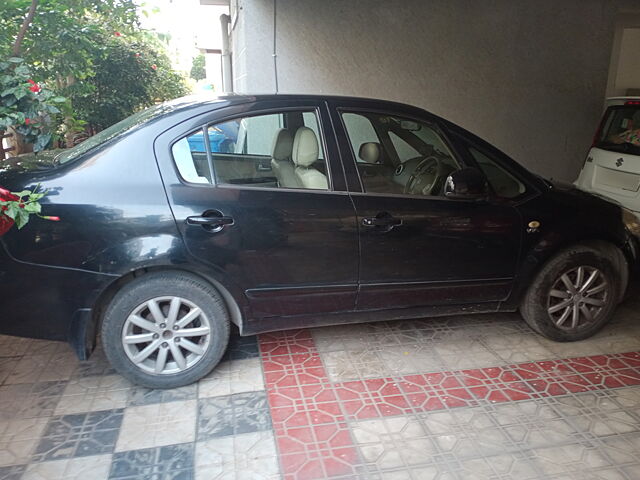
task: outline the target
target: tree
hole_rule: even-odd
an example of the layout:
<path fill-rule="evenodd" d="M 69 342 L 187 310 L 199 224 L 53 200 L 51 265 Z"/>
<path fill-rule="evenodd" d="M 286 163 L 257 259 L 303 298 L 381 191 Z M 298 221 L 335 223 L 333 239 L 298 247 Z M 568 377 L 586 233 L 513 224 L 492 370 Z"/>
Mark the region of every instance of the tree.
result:
<path fill-rule="evenodd" d="M 184 78 L 173 70 L 161 44 L 150 34 L 140 33 L 130 39 L 119 36 L 107 36 L 101 39 L 102 48 L 92 60 L 94 75 L 83 82 L 91 86 L 89 93 L 84 89 L 69 92 L 79 117 L 86 121 L 91 131 L 100 130 L 130 115 L 135 111 L 159 102 L 185 95 L 188 91 Z"/>
<path fill-rule="evenodd" d="M 0 0 L 0 58 L 12 56 L 17 50 L 33 73 L 34 78 L 67 99 L 57 117 L 66 146 L 73 145 L 79 132 L 88 124 L 93 131 L 104 128 L 137 110 L 153 103 L 186 94 L 186 88 L 182 77 L 173 71 L 160 43 L 147 33 L 139 31 L 135 0 Z"/>
<path fill-rule="evenodd" d="M 190 73 L 190 77 L 197 81 L 202 80 L 206 78 L 205 62 L 205 58 L 203 54 L 200 54 L 193 58 L 192 65 Z"/>

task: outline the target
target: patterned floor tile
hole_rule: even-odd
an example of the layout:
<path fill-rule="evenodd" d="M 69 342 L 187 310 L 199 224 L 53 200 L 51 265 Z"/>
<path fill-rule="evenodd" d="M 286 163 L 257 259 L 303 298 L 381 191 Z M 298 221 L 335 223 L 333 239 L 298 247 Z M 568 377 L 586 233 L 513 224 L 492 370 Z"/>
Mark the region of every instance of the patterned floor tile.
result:
<path fill-rule="evenodd" d="M 444 361 L 440 357 L 432 348 L 431 344 L 407 344 L 409 345 L 389 346 L 381 349 L 377 354 L 383 363 L 384 367 L 382 371 L 378 372 L 377 377 L 385 375 L 403 375 L 417 373 L 440 371 L 446 368 Z"/>
<path fill-rule="evenodd" d="M 20 480 L 107 480 L 111 461 L 111 455 L 97 455 L 70 459 L 51 461 L 33 464 L 28 466 L 24 475 Z"/>
<path fill-rule="evenodd" d="M 322 357 L 327 374 L 330 379 L 335 382 L 342 382 L 350 380 L 366 378 L 376 378 L 382 376 L 391 376 L 392 372 L 387 371 L 386 365 L 380 356 L 378 351 L 365 349 L 361 350 L 333 351 L 322 354 Z"/>
<path fill-rule="evenodd" d="M 59 382 L 45 382 L 33 384 L 26 384 L 6 385 L 0 386 L 0 419 L 32 418 L 39 417 L 47 417 L 53 415 L 55 409 L 62 393 L 67 383 L 61 381 Z"/>
<path fill-rule="evenodd" d="M 378 470 L 432 463 L 432 456 L 438 453 L 436 445 L 427 435 L 420 421 L 411 417 L 396 417 L 355 422 L 351 425 L 354 438 L 364 461 L 373 466 Z"/>
<path fill-rule="evenodd" d="M 247 359 L 227 361 L 220 364 L 207 376 L 199 381 L 198 392 L 199 398 L 229 395 L 239 393 L 264 390 L 264 383 L 261 362 L 259 358 L 247 358 Z"/>
<path fill-rule="evenodd" d="M 159 447 L 114 453 L 108 480 L 136 480 L 147 478 L 162 480 L 190 480 L 194 478 L 194 444 L 184 444 L 170 445 Z"/>
<path fill-rule="evenodd" d="M 17 384 L 64 380 L 68 380 L 77 367 L 79 362 L 74 352 L 69 348 L 62 352 L 51 354 L 43 354 L 23 356 L 3 382 L 5 384 Z"/>
<path fill-rule="evenodd" d="M 13 371 L 16 367 L 18 362 L 20 361 L 20 357 L 0 357 L 0 385 L 2 385 L 7 378 Z"/>
<path fill-rule="evenodd" d="M 505 455 L 497 455 L 480 458 L 471 458 L 460 461 L 460 469 L 457 476 L 462 479 L 487 480 L 500 478 L 501 479 L 516 479 L 523 480 L 540 478 L 539 472 L 535 468 L 533 464 L 527 459 L 517 454 Z"/>
<path fill-rule="evenodd" d="M 617 435 L 608 437 L 604 437 L 600 439 L 601 450 L 610 458 L 615 465 L 623 465 L 632 466 L 640 462 L 640 434 L 635 433 L 624 435 Z M 640 468 L 636 471 L 640 474 Z"/>
<path fill-rule="evenodd" d="M 198 407 L 198 441 L 224 436 L 241 434 L 271 429 L 271 420 L 265 392 L 248 392 L 232 395 L 200 399 Z"/>
<path fill-rule="evenodd" d="M 124 416 L 115 451 L 119 452 L 190 442 L 195 440 L 197 407 L 196 399 L 131 407 L 127 407 L 124 411 Z"/>
<path fill-rule="evenodd" d="M 30 419 L 6 420 L 0 420 L 0 466 L 4 466 L 24 464 L 28 462 L 34 449 L 38 443 L 47 423 L 47 418 L 32 418 Z"/>
<path fill-rule="evenodd" d="M 400 389 L 396 381 L 390 378 L 386 379 L 368 379 L 343 383 L 336 385 L 335 390 L 347 419 L 365 419 L 406 414 L 412 412 L 413 408 L 405 394 Z"/>
<path fill-rule="evenodd" d="M 0 480 L 20 480 L 26 467 L 25 465 L 18 465 L 12 466 L 0 467 Z"/>
<path fill-rule="evenodd" d="M 152 404 L 195 399 L 197 396 L 198 384 L 192 384 L 183 387 L 170 389 L 151 389 L 139 386 L 133 386 L 129 393 L 128 406 L 139 406 Z"/>
<path fill-rule="evenodd" d="M 280 478 L 277 453 L 272 432 L 267 431 L 256 432 L 216 438 L 196 443 L 196 480 L 211 480 L 233 478 L 263 480 L 275 480 Z"/>
<path fill-rule="evenodd" d="M 590 470 L 607 469 L 611 468 L 611 463 L 602 452 L 591 446 L 584 444 L 571 444 L 573 445 L 556 446 L 532 450 L 534 465 L 545 475 L 553 475 L 577 472 L 585 472 Z"/>
<path fill-rule="evenodd" d="M 20 357 L 31 352 L 31 346 L 34 342 L 34 340 L 30 339 L 5 335 L 0 335 L 0 357 Z"/>
<path fill-rule="evenodd" d="M 242 337 L 238 335 L 232 335 L 229 339 L 229 343 L 226 351 L 221 361 L 224 362 L 230 360 L 237 360 L 241 359 L 254 358 L 259 356 L 257 336 L 248 336 Z"/>
<path fill-rule="evenodd" d="M 65 389 L 56 408 L 55 412 L 57 415 L 123 408 L 127 405 L 127 401 L 132 385 L 130 382 L 119 375 L 109 375 L 105 376 L 99 376 L 83 377 L 70 380 Z"/>
<path fill-rule="evenodd" d="M 506 433 L 516 447 L 522 450 L 533 448 L 540 448 L 551 445 L 566 444 L 584 440 L 580 431 L 563 418 L 550 406 L 542 400 L 521 402 L 502 404 L 484 408 L 485 412 L 490 415 L 492 420 Z"/>
<path fill-rule="evenodd" d="M 77 368 L 71 376 L 75 378 L 80 377 L 110 375 L 115 373 L 115 371 L 110 364 L 107 359 L 102 348 L 99 345 L 92 353 L 88 360 L 79 362 Z"/>
<path fill-rule="evenodd" d="M 59 416 L 51 418 L 37 447 L 32 457 L 32 462 L 38 462 L 112 453 L 114 449 L 123 417 L 123 409 L 111 410 L 70 415 Z"/>
<path fill-rule="evenodd" d="M 418 414 L 426 431 L 437 445 L 439 451 L 453 456 L 458 459 L 485 456 L 492 456 L 519 450 L 503 428 L 495 422 L 490 411 L 481 406 L 472 408 L 464 408 Z"/>
<path fill-rule="evenodd" d="M 484 335 L 481 339 L 481 343 L 500 358 L 501 361 L 507 363 L 514 363 L 527 362 L 550 359 L 554 357 L 554 353 L 537 338 L 531 335 L 522 335 L 520 332 L 506 335 Z"/>

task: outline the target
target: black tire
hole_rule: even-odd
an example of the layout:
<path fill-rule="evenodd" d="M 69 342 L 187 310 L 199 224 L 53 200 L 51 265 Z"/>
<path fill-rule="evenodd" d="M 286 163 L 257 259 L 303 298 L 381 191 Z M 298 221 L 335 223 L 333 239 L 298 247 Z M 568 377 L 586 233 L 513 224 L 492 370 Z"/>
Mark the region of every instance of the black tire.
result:
<path fill-rule="evenodd" d="M 230 325 L 229 316 L 224 302 L 217 290 L 198 277 L 187 273 L 177 272 L 160 272 L 148 274 L 138 278 L 127 284 L 118 292 L 110 303 L 105 313 L 101 330 L 101 340 L 107 357 L 116 371 L 136 384 L 155 389 L 175 388 L 193 383 L 208 374 L 219 362 L 228 344 Z M 144 303 L 157 297 L 179 297 L 197 306 L 206 316 L 210 329 L 207 346 L 204 352 L 194 364 L 176 373 L 166 373 L 158 374 L 146 372 L 132 361 L 125 351 L 122 338 L 125 325 L 129 316 Z M 167 353 L 168 358 L 172 358 L 173 353 Z M 191 354 L 186 349 L 182 353 Z"/>
<path fill-rule="evenodd" d="M 615 253 L 611 248 L 599 248 L 595 246 L 583 245 L 576 245 L 559 253 L 546 263 L 537 275 L 528 290 L 521 305 L 520 312 L 527 324 L 535 331 L 543 336 L 552 340 L 562 342 L 577 341 L 590 337 L 600 330 L 611 318 L 621 297 L 622 281 L 622 272 L 618 271 L 618 263 L 614 257 Z M 571 271 L 581 266 L 598 269 L 607 283 L 609 290 L 603 305 L 591 323 L 585 323 L 575 328 L 561 328 L 555 324 L 548 312 L 549 304 L 549 296 L 553 287 L 563 274 Z"/>

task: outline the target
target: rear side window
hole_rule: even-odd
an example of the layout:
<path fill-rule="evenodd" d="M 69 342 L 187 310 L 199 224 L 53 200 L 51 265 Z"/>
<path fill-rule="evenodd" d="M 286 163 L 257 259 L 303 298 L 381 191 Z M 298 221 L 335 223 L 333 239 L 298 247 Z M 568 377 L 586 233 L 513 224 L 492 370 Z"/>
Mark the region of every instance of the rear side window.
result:
<path fill-rule="evenodd" d="M 287 112 L 241 117 L 211 125 L 175 142 L 172 147 L 172 154 L 178 170 L 184 180 L 191 183 L 211 183 L 249 187 L 318 189 L 327 190 L 329 185 L 325 158 L 318 119 L 315 112 L 304 111 L 287 111 Z M 297 153 L 293 152 L 294 146 L 298 146 Z"/>
<path fill-rule="evenodd" d="M 603 149 L 632 154 L 640 155 L 640 106 L 633 105 L 618 106 L 610 107 L 605 113 L 601 129 L 598 134 L 594 146 Z"/>

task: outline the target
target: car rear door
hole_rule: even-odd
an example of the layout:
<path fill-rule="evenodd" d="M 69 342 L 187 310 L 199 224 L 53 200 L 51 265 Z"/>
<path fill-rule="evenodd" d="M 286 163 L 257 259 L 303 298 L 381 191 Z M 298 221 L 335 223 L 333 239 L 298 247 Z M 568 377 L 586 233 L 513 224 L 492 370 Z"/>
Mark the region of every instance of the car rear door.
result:
<path fill-rule="evenodd" d="M 171 207 L 189 255 L 229 289 L 241 292 L 251 310 L 244 315 L 251 318 L 345 311 L 354 310 L 357 286 L 358 242 L 355 212 L 348 194 L 333 135 L 328 135 L 325 126 L 330 123 L 326 105 L 320 101 L 269 100 L 218 110 L 176 126 L 156 139 L 155 149 Z M 328 189 L 289 188 L 280 184 L 271 164 L 271 152 L 276 131 L 285 128 L 293 136 L 302 125 L 313 130 L 319 144 L 318 160 L 308 168 L 327 176 Z M 210 141 L 201 142 L 205 130 Z"/>
<path fill-rule="evenodd" d="M 465 201 L 448 199 L 440 194 L 409 194 L 404 191 L 412 166 L 431 155 L 439 156 L 443 171 L 469 166 L 468 156 L 459 154 L 435 121 L 429 118 L 416 117 L 415 112 L 385 111 L 374 104 L 344 101 L 331 103 L 331 111 L 358 221 L 361 257 L 358 305 L 359 310 L 448 305 L 494 304 L 507 298 L 512 288 L 520 249 L 522 221 L 517 210 L 506 201 Z M 360 158 L 366 153 L 362 143 L 379 144 L 382 155 L 374 164 L 370 157 Z M 425 143 L 413 140 L 411 129 L 419 130 L 424 137 Z M 429 151 L 429 141 L 437 146 Z M 408 131 L 401 130 L 404 122 Z"/>

